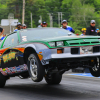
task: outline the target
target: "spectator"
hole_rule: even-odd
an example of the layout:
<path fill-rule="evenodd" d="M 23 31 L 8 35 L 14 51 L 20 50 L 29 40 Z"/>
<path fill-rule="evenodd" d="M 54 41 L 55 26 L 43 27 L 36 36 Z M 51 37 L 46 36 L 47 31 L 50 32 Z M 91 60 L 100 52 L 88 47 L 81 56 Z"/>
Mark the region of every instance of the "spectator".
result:
<path fill-rule="evenodd" d="M 100 37 L 100 31 L 97 27 L 96 32 L 97 30 L 97 35 L 99 35 Z"/>
<path fill-rule="evenodd" d="M 26 24 L 23 24 L 22 27 L 22 29 L 26 29 L 27 28 Z"/>
<path fill-rule="evenodd" d="M 86 35 L 97 35 L 97 33 L 95 25 L 96 24 L 95 20 L 91 20 L 90 25 L 88 28 L 87 26 Z"/>
<path fill-rule="evenodd" d="M 75 33 L 75 32 L 72 27 L 68 26 L 67 20 L 63 20 L 61 24 L 62 24 L 62 27 L 61 28 L 68 30 L 71 32 Z"/>
<path fill-rule="evenodd" d="M 3 33 L 3 37 L 0 39 L 2 40 L 7 36 L 4 34 Z"/>
<path fill-rule="evenodd" d="M 84 36 L 86 33 L 86 28 L 82 28 L 81 32 L 82 30 L 82 34 L 79 36 Z"/>
<path fill-rule="evenodd" d="M 44 20 L 41 24 L 42 27 L 47 27 L 47 24 Z"/>
<path fill-rule="evenodd" d="M 4 31 L 4 29 L 0 27 L 0 33 L 1 31 L 0 35 L 3 35 Z"/>
<path fill-rule="evenodd" d="M 15 32 L 21 29 L 21 25 L 22 26 L 20 22 L 17 23 L 17 28 L 13 31 Z"/>

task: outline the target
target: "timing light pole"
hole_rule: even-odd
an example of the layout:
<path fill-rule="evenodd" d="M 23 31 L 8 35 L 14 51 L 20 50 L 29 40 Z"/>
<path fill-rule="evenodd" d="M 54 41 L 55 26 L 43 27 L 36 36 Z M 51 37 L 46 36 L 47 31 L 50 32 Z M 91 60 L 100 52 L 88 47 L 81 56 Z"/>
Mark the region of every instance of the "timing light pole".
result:
<path fill-rule="evenodd" d="M 25 0 L 23 0 L 23 5 L 22 16 L 22 24 L 24 24 L 25 18 Z"/>

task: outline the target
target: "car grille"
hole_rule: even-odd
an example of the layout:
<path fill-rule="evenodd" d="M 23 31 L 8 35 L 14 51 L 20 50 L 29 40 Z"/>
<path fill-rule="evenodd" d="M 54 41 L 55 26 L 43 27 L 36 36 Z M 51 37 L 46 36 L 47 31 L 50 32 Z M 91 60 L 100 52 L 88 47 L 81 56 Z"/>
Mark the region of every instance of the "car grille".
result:
<path fill-rule="evenodd" d="M 71 48 L 71 54 L 79 54 L 80 50 L 80 48 Z M 97 53 L 100 52 L 100 46 L 94 46 L 93 49 L 93 53 Z"/>
<path fill-rule="evenodd" d="M 79 48 L 71 48 L 71 54 L 78 54 L 79 52 Z"/>
<path fill-rule="evenodd" d="M 79 38 L 81 39 L 77 39 L 69 40 L 65 41 L 65 46 L 82 46 L 95 45 L 100 45 L 100 39 L 98 38 L 94 38 L 90 39 L 86 38 Z"/>
<path fill-rule="evenodd" d="M 95 46 L 94 48 L 93 46 L 93 53 L 95 53 L 100 52 L 100 47 L 99 46 Z"/>

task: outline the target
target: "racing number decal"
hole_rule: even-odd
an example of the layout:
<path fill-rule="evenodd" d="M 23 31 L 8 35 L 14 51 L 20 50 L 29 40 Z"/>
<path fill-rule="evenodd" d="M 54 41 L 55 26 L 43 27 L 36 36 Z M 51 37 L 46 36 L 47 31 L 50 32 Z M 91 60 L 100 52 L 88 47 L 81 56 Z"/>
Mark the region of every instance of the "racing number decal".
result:
<path fill-rule="evenodd" d="M 22 41 L 25 41 L 23 42 L 27 41 L 27 36 L 22 36 Z"/>

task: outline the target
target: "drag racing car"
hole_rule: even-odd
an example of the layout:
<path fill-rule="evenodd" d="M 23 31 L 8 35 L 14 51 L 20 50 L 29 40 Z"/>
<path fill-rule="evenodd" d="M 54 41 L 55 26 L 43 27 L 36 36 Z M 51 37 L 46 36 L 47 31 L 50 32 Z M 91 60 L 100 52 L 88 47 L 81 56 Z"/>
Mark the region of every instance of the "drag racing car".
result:
<path fill-rule="evenodd" d="M 58 84 L 61 82 L 64 72 L 74 68 L 80 67 L 85 68 L 89 68 L 90 71 L 93 76 L 98 77 L 100 76 L 100 66 L 99 62 L 100 54 L 100 37 L 98 36 L 77 36 L 74 34 L 66 30 L 58 28 L 34 28 L 32 29 L 28 29 L 22 30 L 12 33 L 6 37 L 3 41 L 0 42 L 0 86 L 1 88 L 5 86 L 6 80 L 11 78 L 9 77 L 12 77 L 19 76 L 23 78 L 30 78 L 35 82 L 39 82 L 43 80 L 44 77 L 46 81 L 49 84 Z"/>

